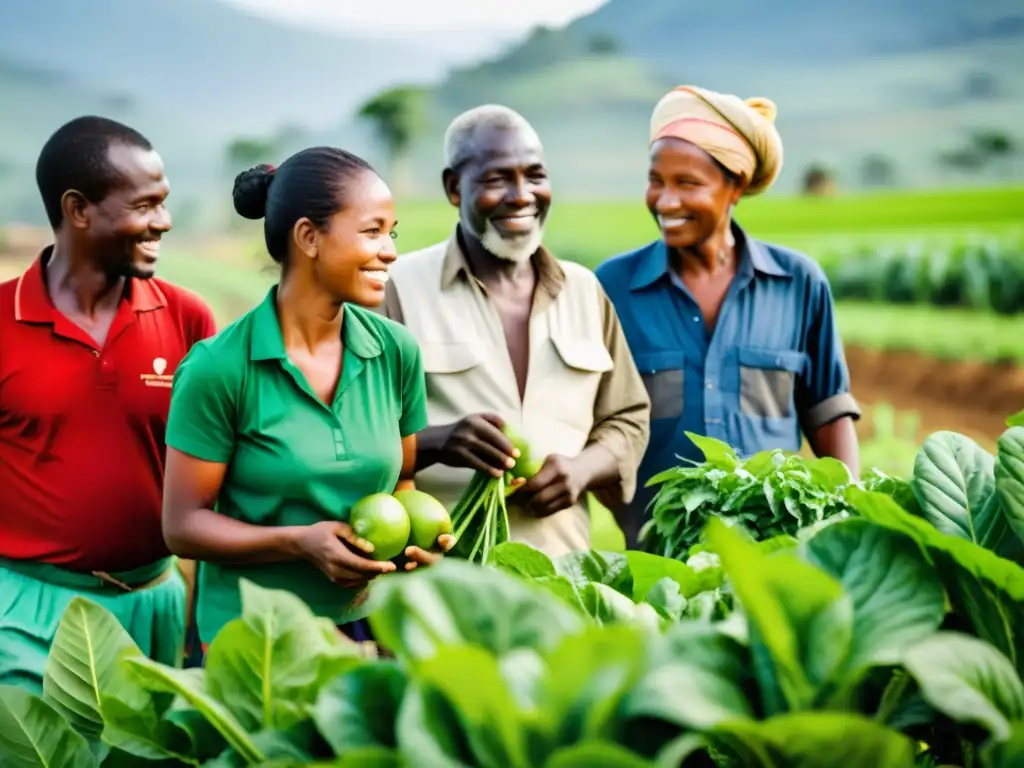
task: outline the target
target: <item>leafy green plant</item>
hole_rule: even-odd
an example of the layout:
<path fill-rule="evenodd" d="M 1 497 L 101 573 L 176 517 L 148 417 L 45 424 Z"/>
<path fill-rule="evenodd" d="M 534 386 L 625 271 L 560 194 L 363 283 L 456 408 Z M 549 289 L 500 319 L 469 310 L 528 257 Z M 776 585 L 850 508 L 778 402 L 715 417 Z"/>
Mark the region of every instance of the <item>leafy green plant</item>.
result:
<path fill-rule="evenodd" d="M 683 559 L 698 542 L 705 524 L 714 515 L 741 527 L 758 540 L 795 534 L 802 529 L 848 512 L 848 506 L 841 491 L 853 482 L 844 464 L 832 458 L 807 459 L 778 450 L 764 451 L 742 460 L 730 446 L 715 439 L 686 433 L 704 454 L 704 462 L 671 468 L 651 478 L 646 485 L 660 487 L 652 503 L 652 515 L 639 534 L 645 550 L 670 558 Z"/>
<path fill-rule="evenodd" d="M 943 244 L 911 244 L 898 247 L 861 246 L 841 253 L 825 254 L 822 259 L 833 293 L 838 300 L 865 300 L 896 304 L 929 304 L 935 306 L 991 310 L 1006 315 L 1018 314 L 1024 306 L 1024 245 L 1017 239 L 998 239 L 989 237 L 982 240 L 968 240 Z"/>

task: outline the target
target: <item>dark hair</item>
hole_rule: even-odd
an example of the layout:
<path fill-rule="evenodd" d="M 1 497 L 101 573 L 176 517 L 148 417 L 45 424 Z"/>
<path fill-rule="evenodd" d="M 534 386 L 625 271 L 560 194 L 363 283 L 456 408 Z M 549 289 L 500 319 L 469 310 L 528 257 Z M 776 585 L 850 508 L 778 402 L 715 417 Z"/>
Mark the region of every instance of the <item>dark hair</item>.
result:
<path fill-rule="evenodd" d="M 61 199 L 67 190 L 76 189 L 89 201 L 95 203 L 104 199 L 121 180 L 117 170 L 108 159 L 111 144 L 117 143 L 152 151 L 152 144 L 139 132 L 114 120 L 96 116 L 83 116 L 64 124 L 47 141 L 41 151 L 36 164 L 36 180 L 50 224 L 55 229 L 62 223 Z"/>
<path fill-rule="evenodd" d="M 361 173 L 374 170 L 366 161 L 341 149 L 329 147 L 312 147 L 290 156 L 278 169 L 264 163 L 239 174 L 234 181 L 233 198 L 235 210 L 246 219 L 265 219 L 264 229 L 266 246 L 271 257 L 280 264 L 286 263 L 291 232 L 296 222 L 303 217 L 307 218 L 318 228 L 326 227 L 328 220 L 344 207 L 347 183 Z"/>

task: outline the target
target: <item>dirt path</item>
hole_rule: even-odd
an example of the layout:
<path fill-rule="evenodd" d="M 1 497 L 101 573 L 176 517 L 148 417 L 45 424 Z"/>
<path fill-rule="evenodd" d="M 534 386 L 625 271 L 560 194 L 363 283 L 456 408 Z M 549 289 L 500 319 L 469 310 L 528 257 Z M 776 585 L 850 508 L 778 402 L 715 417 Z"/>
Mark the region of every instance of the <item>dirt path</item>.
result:
<path fill-rule="evenodd" d="M 883 352 L 850 346 L 846 351 L 855 396 L 865 405 L 888 403 L 899 411 L 912 410 L 920 413 L 922 433 L 945 429 L 957 431 L 983 442 L 993 442 L 1005 428 L 1005 417 L 1024 408 L 1024 368 L 1001 365 L 986 365 L 935 360 L 911 353 Z"/>

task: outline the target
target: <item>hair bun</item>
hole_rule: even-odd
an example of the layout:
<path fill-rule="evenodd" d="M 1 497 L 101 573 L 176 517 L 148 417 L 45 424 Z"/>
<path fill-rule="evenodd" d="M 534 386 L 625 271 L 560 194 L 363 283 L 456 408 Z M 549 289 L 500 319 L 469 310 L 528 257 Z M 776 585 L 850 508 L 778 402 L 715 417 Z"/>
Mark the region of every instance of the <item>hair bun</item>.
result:
<path fill-rule="evenodd" d="M 234 182 L 233 193 L 233 201 L 236 212 L 245 218 L 255 220 L 262 219 L 265 215 L 269 187 L 274 177 L 275 170 L 273 166 L 266 164 L 260 164 L 237 175 Z"/>

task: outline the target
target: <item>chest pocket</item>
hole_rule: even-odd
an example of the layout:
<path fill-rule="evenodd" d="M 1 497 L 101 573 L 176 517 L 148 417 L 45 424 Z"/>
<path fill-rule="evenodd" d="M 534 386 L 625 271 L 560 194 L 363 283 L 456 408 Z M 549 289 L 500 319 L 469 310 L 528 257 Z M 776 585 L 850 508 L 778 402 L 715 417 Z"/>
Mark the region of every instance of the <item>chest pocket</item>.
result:
<path fill-rule="evenodd" d="M 558 407 L 557 418 L 588 433 L 593 425 L 594 405 L 602 375 L 613 369 L 614 362 L 601 340 L 573 338 L 563 335 L 553 335 L 551 342 L 561 366 L 561 371 L 552 370 L 552 385 L 560 388 L 563 393 L 571 393 L 571 396 L 558 396 L 556 391 L 552 393 L 552 400 Z"/>
<path fill-rule="evenodd" d="M 483 353 L 478 344 L 471 342 L 455 342 L 451 343 L 419 343 L 425 374 L 453 374 L 465 372 L 479 365 L 484 359 Z"/>
<path fill-rule="evenodd" d="M 777 419 L 790 418 L 794 415 L 794 394 L 796 377 L 802 373 L 807 361 L 806 354 L 793 350 L 776 350 L 761 348 L 739 347 L 738 352 L 740 403 L 742 412 L 752 417 Z"/>
<path fill-rule="evenodd" d="M 684 411 L 685 355 L 682 350 L 665 350 L 636 354 L 635 361 L 651 400 L 651 419 L 678 419 Z"/>

